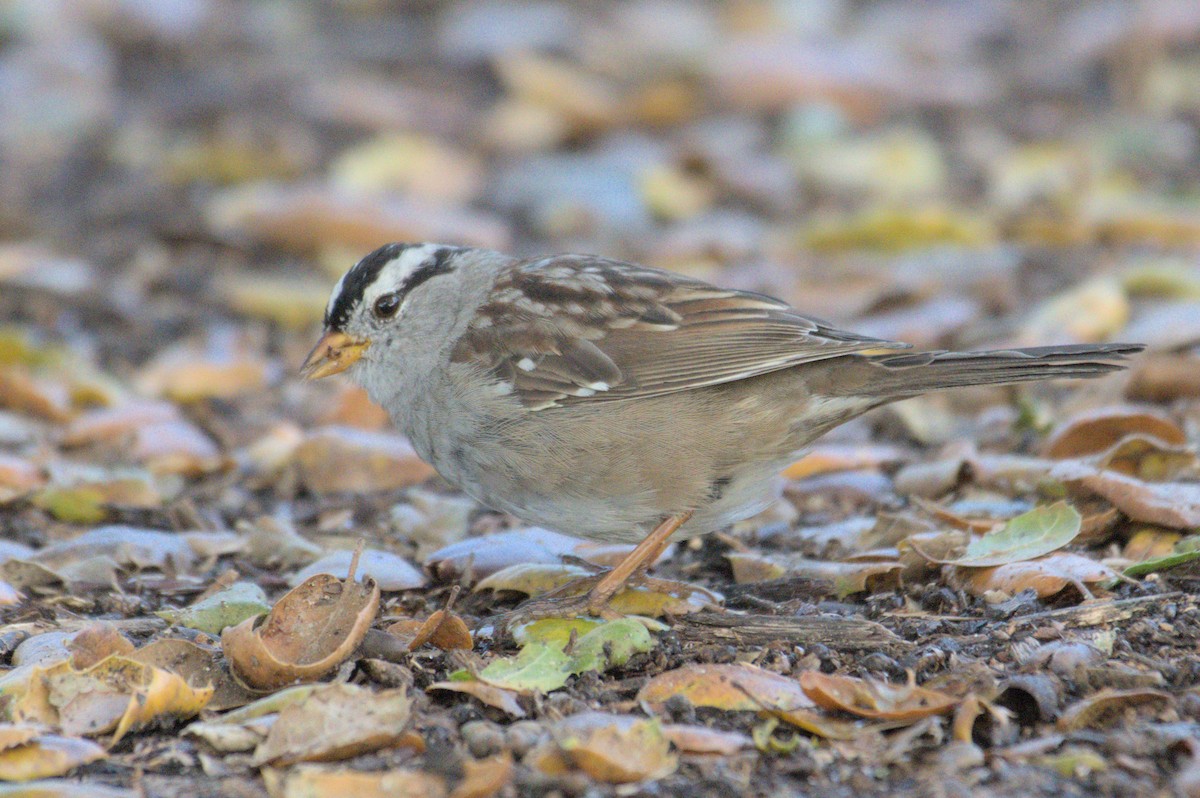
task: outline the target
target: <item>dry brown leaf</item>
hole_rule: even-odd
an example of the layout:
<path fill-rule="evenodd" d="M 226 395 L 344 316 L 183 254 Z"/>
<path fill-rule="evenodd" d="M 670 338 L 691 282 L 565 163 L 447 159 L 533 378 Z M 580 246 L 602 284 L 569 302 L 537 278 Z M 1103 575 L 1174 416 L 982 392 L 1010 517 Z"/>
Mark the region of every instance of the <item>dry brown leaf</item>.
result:
<path fill-rule="evenodd" d="M 406 439 L 391 432 L 369 432 L 353 427 L 327 427 L 311 432 L 295 451 L 294 455 L 300 478 L 305 487 L 316 494 L 369 492 L 394 490 L 422 483 L 435 475 L 433 468 L 420 459 Z"/>
<path fill-rule="evenodd" d="M 429 685 L 426 690 L 445 690 L 467 694 L 487 705 L 498 709 L 515 718 L 523 718 L 527 714 L 518 701 L 518 692 L 498 687 L 487 683 L 472 679 L 460 681 L 440 681 Z"/>
<path fill-rule="evenodd" d="M 596 712 L 583 712 L 564 719 L 552 727 L 552 736 L 566 760 L 598 781 L 619 784 L 638 782 L 660 778 L 675 771 L 678 759 L 670 752 L 670 744 L 658 720 Z"/>
<path fill-rule="evenodd" d="M 74 414 L 70 399 L 70 394 L 65 384 L 33 376 L 24 368 L 17 366 L 0 368 L 0 408 L 4 408 L 17 412 L 35 416 L 49 421 L 62 423 L 70 420 Z"/>
<path fill-rule="evenodd" d="M 1159 403 L 1168 403 L 1178 399 L 1194 399 L 1200 397 L 1200 358 L 1188 353 L 1153 353 L 1139 357 L 1133 367 L 1126 393 L 1130 399 Z"/>
<path fill-rule="evenodd" d="M 45 731 L 42 727 L 35 725 L 4 723 L 0 723 L 0 751 L 23 746 Z"/>
<path fill-rule="evenodd" d="M 255 764 L 285 765 L 305 761 L 332 761 L 349 758 L 396 744 L 402 737 L 411 712 L 412 701 L 404 689 L 376 691 L 348 684 L 332 684 L 318 686 L 309 696 L 281 710 L 266 739 L 254 753 Z"/>
<path fill-rule="evenodd" d="M 638 701 L 656 709 L 673 696 L 680 694 L 696 706 L 736 711 L 789 710 L 814 706 L 797 681 L 748 664 L 690 664 L 655 676 L 642 687 L 637 696 Z"/>
<path fill-rule="evenodd" d="M 1172 700 L 1170 694 L 1156 690 L 1145 689 L 1117 690 L 1107 688 L 1069 706 L 1060 717 L 1057 724 L 1060 731 L 1076 731 L 1092 728 L 1106 728 L 1123 721 L 1128 713 L 1136 712 L 1136 708 L 1146 708 L 1152 711 L 1158 711 L 1170 705 Z"/>
<path fill-rule="evenodd" d="M 1060 462 L 1051 472 L 1054 477 L 1066 483 L 1073 489 L 1102 496 L 1133 520 L 1178 529 L 1188 529 L 1200 526 L 1200 483 L 1190 482 L 1153 483 L 1113 471 L 1098 471 L 1093 467 L 1079 460 Z"/>
<path fill-rule="evenodd" d="M 458 783 L 450 794 L 449 798 L 490 798 L 510 783 L 513 775 L 513 764 L 512 755 L 507 751 L 479 760 L 468 760 L 463 763 L 464 778 Z"/>
<path fill-rule="evenodd" d="M 951 733 L 954 740 L 965 743 L 972 743 L 976 736 L 976 730 L 982 721 L 988 721 L 997 729 L 990 734 L 991 739 L 1005 739 L 1007 735 L 1004 730 L 1011 726 L 1011 712 L 973 693 L 966 695 L 956 709 L 951 726 Z"/>
<path fill-rule="evenodd" d="M 828 709 L 845 711 L 865 718 L 904 721 L 915 721 L 925 717 L 949 712 L 959 702 L 958 698 L 911 684 L 897 685 L 811 671 L 806 671 L 801 676 L 799 682 L 806 695 L 819 706 Z"/>
<path fill-rule="evenodd" d="M 1164 413 L 1150 408 L 1106 407 L 1070 419 L 1053 432 L 1043 447 L 1044 455 L 1054 459 L 1079 458 L 1099 454 L 1108 450 L 1127 436 L 1134 434 L 1150 436 L 1170 445 L 1182 445 L 1188 441 L 1183 430 Z"/>
<path fill-rule="evenodd" d="M 130 659 L 156 667 L 178 675 L 194 688 L 209 687 L 214 691 L 206 707 L 209 711 L 221 711 L 245 705 L 255 700 L 259 696 L 248 690 L 232 677 L 227 667 L 219 662 L 216 648 L 203 646 L 186 639 L 165 637 L 155 640 L 139 648 L 128 655 Z"/>
<path fill-rule="evenodd" d="M 732 566 L 735 578 L 739 584 L 756 581 L 762 581 L 788 576 L 828 584 L 839 598 L 866 591 L 875 592 L 892 590 L 899 586 L 899 576 L 903 566 L 897 562 L 840 562 L 816 560 L 800 557 L 765 557 L 761 554 L 736 552 L 726 555 Z"/>
<path fill-rule="evenodd" d="M 727 731 L 691 724 L 664 724 L 663 729 L 664 733 L 673 746 L 682 753 L 693 754 L 714 754 L 727 756 L 751 747 L 753 743 L 750 737 L 739 732 Z"/>
<path fill-rule="evenodd" d="M 350 251 L 368 251 L 383 241 L 427 241 L 454 240 L 466 245 L 506 250 L 510 241 L 508 226 L 497 217 L 457 208 L 447 208 L 413 198 L 390 195 L 386 197 L 338 190 L 324 185 L 295 185 L 279 186 L 261 183 L 233 189 L 215 197 L 207 209 L 210 225 L 219 233 L 234 239 L 258 241 L 279 246 L 289 251 L 309 253 L 322 248 L 342 247 Z"/>
<path fill-rule="evenodd" d="M 1131 562 L 1141 562 L 1166 556 L 1175 552 L 1175 546 L 1183 537 L 1184 533 L 1152 527 L 1141 527 L 1132 532 L 1122 550 L 1122 556 Z"/>
<path fill-rule="evenodd" d="M 789 479 L 798 480 L 827 473 L 850 470 L 875 469 L 903 458 L 903 452 L 894 446 L 878 444 L 845 445 L 841 444 L 823 444 L 815 447 L 803 457 L 784 470 L 783 476 Z"/>
<path fill-rule="evenodd" d="M 980 596 L 989 591 L 1001 591 L 1013 595 L 1025 589 L 1033 589 L 1041 599 L 1055 595 L 1071 585 L 1076 586 L 1085 598 L 1091 595 L 1088 584 L 1110 585 L 1119 578 L 1116 572 L 1102 563 L 1080 555 L 1064 552 L 1057 552 L 1038 559 L 1007 564 L 991 568 L 969 568 L 955 569 L 953 580 L 973 595 Z"/>
<path fill-rule="evenodd" d="M 1197 459 L 1195 450 L 1187 445 L 1169 445 L 1154 437 L 1138 434 L 1125 437 L 1104 452 L 1090 459 L 1101 469 L 1112 470 L 1150 481 L 1166 481 L 1181 477 L 1185 478 L 1194 472 Z"/>
<path fill-rule="evenodd" d="M 62 775 L 77 767 L 102 759 L 106 756 L 105 750 L 93 742 L 78 738 L 44 734 L 18 746 L 0 749 L 0 781 L 24 782 Z"/>
<path fill-rule="evenodd" d="M 129 732 L 168 717 L 189 717 L 198 713 L 207 703 L 212 693 L 211 688 L 193 689 L 175 674 L 114 654 L 88 669 L 75 670 L 67 660 L 48 667 L 31 666 L 25 679 L 11 683 L 5 691 L 9 698 L 9 718 L 19 722 L 35 722 L 59 729 L 66 734 L 95 736 L 113 731 L 110 745 L 115 744 Z"/>
<path fill-rule="evenodd" d="M 270 798 L 339 798 L 346 795 L 355 798 L 448 798 L 445 780 L 439 775 L 411 768 L 393 768 L 386 771 L 373 772 L 308 765 L 303 765 L 287 769 L 263 768 L 262 773 Z"/>
<path fill-rule="evenodd" d="M 382 430 L 388 428 L 390 421 L 386 411 L 378 405 L 371 402 L 365 390 L 357 385 L 346 383 L 339 388 L 328 409 L 320 419 L 321 424 L 352 427 L 367 430 Z"/>
<path fill-rule="evenodd" d="M 268 385 L 271 370 L 266 360 L 255 354 L 229 351 L 209 352 L 194 346 L 184 346 L 166 350 L 143 370 L 136 380 L 139 390 L 146 395 L 161 397 L 185 404 L 211 399 L 228 399 L 262 390 Z"/>
<path fill-rule="evenodd" d="M 71 666 L 77 670 L 86 670 L 112 654 L 127 656 L 134 650 L 134 645 L 126 638 L 109 622 L 100 621 L 90 623 L 71 637 L 66 643 L 67 650 L 71 652 Z"/>
<path fill-rule="evenodd" d="M 801 707 L 788 710 L 774 710 L 769 712 L 769 717 L 778 719 L 812 734 L 829 740 L 856 740 L 877 731 L 894 727 L 897 723 L 885 724 L 866 724 L 861 721 L 851 721 L 827 715 L 820 711 Z"/>
<path fill-rule="evenodd" d="M 379 586 L 368 576 L 361 583 L 353 578 L 342 580 L 328 574 L 317 574 L 282 597 L 267 615 L 248 619 L 237 626 L 226 628 L 221 635 L 222 646 L 235 674 L 254 689 L 275 689 L 299 681 L 313 681 L 327 674 L 352 654 L 366 633 L 378 609 L 380 594 Z"/>
<path fill-rule="evenodd" d="M 414 651 L 427 643 L 442 650 L 462 649 L 469 650 L 473 647 L 470 631 L 460 616 L 445 610 L 437 610 L 423 622 L 412 619 L 404 619 L 391 624 L 386 631 L 403 641 L 407 641 L 408 651 Z"/>
<path fill-rule="evenodd" d="M 90 410 L 75 418 L 64 433 L 63 444 L 70 447 L 98 444 L 145 466 L 153 473 L 196 476 L 217 470 L 225 464 L 217 447 L 198 427 L 186 420 L 175 404 L 158 401 L 137 401 L 115 407 Z"/>
<path fill-rule="evenodd" d="M 46 479 L 40 467 L 30 460 L 12 455 L 0 453 L 0 504 L 6 503 L 26 495 L 45 485 Z"/>

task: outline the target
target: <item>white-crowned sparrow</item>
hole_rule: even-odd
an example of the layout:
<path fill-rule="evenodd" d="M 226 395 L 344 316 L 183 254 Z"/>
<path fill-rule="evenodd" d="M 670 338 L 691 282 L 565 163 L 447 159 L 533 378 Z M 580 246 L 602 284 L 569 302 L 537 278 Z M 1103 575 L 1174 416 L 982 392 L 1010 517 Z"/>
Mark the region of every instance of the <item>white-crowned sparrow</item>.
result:
<path fill-rule="evenodd" d="M 302 368 L 310 380 L 345 371 L 369 393 L 442 476 L 485 505 L 564 533 L 609 541 L 643 541 L 628 560 L 596 584 L 586 606 L 598 611 L 629 576 L 656 558 L 671 536 L 707 533 L 759 512 L 773 500 L 772 479 L 820 434 L 873 408 L 936 389 L 1070 377 L 1095 377 L 1123 368 L 1116 362 L 1142 348 L 1131 344 L 1077 345 L 983 352 L 891 353 L 909 345 L 841 331 L 770 296 L 722 288 L 669 272 L 592 256 L 568 254 L 526 261 L 484 249 L 398 243 L 383 246 L 358 262 L 335 286 L 325 317 L 325 333 Z"/>

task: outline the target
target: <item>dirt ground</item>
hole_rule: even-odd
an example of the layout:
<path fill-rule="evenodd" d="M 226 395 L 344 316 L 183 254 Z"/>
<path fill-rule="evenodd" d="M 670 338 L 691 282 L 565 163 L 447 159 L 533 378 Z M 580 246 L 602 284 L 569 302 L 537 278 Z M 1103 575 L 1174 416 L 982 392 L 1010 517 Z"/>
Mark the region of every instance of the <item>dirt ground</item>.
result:
<path fill-rule="evenodd" d="M 1149 3 L 557 2 L 251 2 L 247 0 L 10 0 L 0 13 L 0 796 L 778 796 L 1200 796 L 1200 462 L 1200 6 L 1185 0 Z M 386 241 L 440 241 L 519 253 L 593 252 L 775 295 L 849 330 L 942 350 L 1130 340 L 1148 349 L 1102 380 L 961 391 L 899 403 L 837 428 L 780 478 L 780 499 L 758 518 L 672 548 L 652 573 L 693 587 L 628 592 L 622 613 L 644 619 L 501 625 L 520 601 L 627 551 L 540 530 L 471 502 L 427 467 L 362 393 L 339 378 L 306 384 L 297 375 L 338 275 Z"/>

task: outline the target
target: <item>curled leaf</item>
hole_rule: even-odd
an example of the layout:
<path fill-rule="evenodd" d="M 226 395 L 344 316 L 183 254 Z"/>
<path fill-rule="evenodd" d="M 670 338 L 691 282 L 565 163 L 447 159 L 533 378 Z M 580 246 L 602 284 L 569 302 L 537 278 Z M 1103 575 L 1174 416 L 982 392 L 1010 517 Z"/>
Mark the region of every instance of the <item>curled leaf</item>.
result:
<path fill-rule="evenodd" d="M 821 673 L 816 671 L 807 671 L 800 676 L 800 684 L 805 693 L 818 705 L 827 709 L 842 710 L 865 718 L 909 721 L 948 712 L 958 704 L 958 698 L 912 684 L 898 685 Z"/>
<path fill-rule="evenodd" d="M 351 655 L 363 638 L 378 609 L 380 594 L 379 586 L 369 576 L 362 582 L 352 579 L 342 580 L 328 574 L 316 574 L 282 597 L 265 617 L 250 618 L 222 633 L 222 646 L 234 672 L 248 685 L 256 689 L 275 689 L 299 681 L 313 681 L 328 673 Z"/>

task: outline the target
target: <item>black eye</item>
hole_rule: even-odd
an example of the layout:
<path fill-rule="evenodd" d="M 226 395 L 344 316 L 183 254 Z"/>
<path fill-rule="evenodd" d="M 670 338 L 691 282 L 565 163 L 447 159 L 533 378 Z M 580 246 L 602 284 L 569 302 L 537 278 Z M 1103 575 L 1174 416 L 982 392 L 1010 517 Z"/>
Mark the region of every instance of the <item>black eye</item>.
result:
<path fill-rule="evenodd" d="M 381 296 L 375 301 L 373 308 L 375 315 L 380 318 L 389 318 L 395 315 L 401 305 L 401 300 L 399 295 L 395 293 L 389 293 Z"/>

